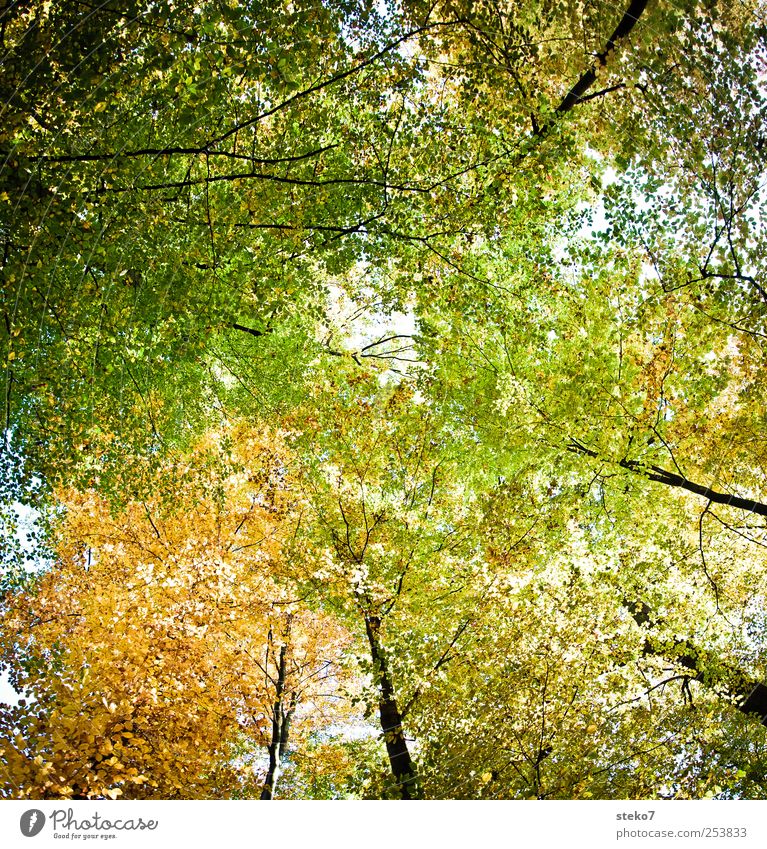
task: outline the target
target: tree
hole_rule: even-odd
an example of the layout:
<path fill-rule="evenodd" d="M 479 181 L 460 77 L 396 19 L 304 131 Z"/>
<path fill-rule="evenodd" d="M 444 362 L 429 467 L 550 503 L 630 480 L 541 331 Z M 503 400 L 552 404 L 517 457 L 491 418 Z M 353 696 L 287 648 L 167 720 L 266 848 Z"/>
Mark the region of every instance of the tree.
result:
<path fill-rule="evenodd" d="M 543 206 L 575 192 L 574 178 L 588 163 L 559 138 L 538 145 L 549 118 L 537 120 L 532 138 L 515 117 L 530 112 L 524 89 L 509 100 L 505 79 L 493 80 L 507 105 L 489 128 L 482 98 L 468 101 L 472 79 L 450 99 L 443 96 L 445 82 L 432 77 L 432 54 L 457 49 L 466 32 L 480 31 L 460 5 L 383 15 L 367 4 L 308 4 L 264 19 L 259 5 L 197 7 L 190 3 L 99 7 L 78 18 L 71 5 L 33 3 L 12 5 L 4 14 L 5 61 L 12 70 L 8 110 L 14 111 L 7 138 L 5 261 L 6 429 L 28 458 L 51 476 L 49 457 L 76 462 L 70 447 L 90 444 L 104 429 L 155 453 L 165 440 L 187 440 L 189 424 L 210 425 L 209 406 L 220 390 L 215 364 L 242 377 L 239 350 L 285 363 L 273 376 L 281 385 L 296 377 L 311 354 L 300 341 L 314 335 L 313 319 L 331 309 L 321 271 L 345 272 L 361 259 L 387 264 L 394 286 L 376 287 L 388 307 L 404 305 L 413 292 L 411 268 L 429 263 L 460 268 L 463 251 L 477 238 L 491 238 L 500 215 L 540 218 Z M 550 88 L 566 90 L 578 64 L 573 100 L 594 74 L 578 50 L 563 67 L 548 49 L 515 57 Z M 603 40 L 598 65 L 631 27 L 621 21 L 612 36 L 592 33 L 589 38 Z M 554 166 L 563 190 L 540 192 L 536 175 Z M 551 8 L 540 16 L 544 43 L 554 22 Z M 41 103 L 32 108 L 31 83 L 45 90 Z M 563 16 L 565 38 L 581 40 Z M 557 114 L 571 112 L 565 94 Z M 258 373 L 260 393 L 271 382 Z M 607 24 L 601 20 L 588 23 L 598 32 Z M 467 58 L 466 75 L 476 66 Z"/>
<path fill-rule="evenodd" d="M 359 666 L 370 682 L 368 712 L 377 714 L 380 731 L 386 747 L 396 798 L 410 799 L 422 797 L 415 761 L 408 744 L 405 721 L 424 688 L 448 663 L 471 618 L 462 609 L 477 566 L 467 525 L 473 517 L 473 499 L 450 472 L 458 462 L 460 446 L 437 416 L 412 404 L 413 390 L 406 382 L 380 387 L 377 374 L 355 371 L 340 380 L 327 381 L 319 414 L 313 413 L 310 442 L 298 439 L 296 449 L 305 455 L 302 477 L 311 516 L 305 531 L 309 547 L 317 553 L 317 565 L 307 582 L 335 609 L 346 626 L 359 632 L 366 644 Z M 452 598 L 449 611 L 442 611 L 441 600 Z"/>
<path fill-rule="evenodd" d="M 26 589 L 7 599 L 3 625 L 3 659 L 15 687 L 27 697 L 16 707 L 3 706 L 2 722 L 6 730 L 4 794 L 29 798 L 205 798 L 254 793 L 253 763 L 260 747 L 267 748 L 272 762 L 266 782 L 271 797 L 276 785 L 279 761 L 288 746 L 288 727 L 298 708 L 297 728 L 344 715 L 333 706 L 342 700 L 327 679 L 340 676 L 335 661 L 346 637 L 337 626 L 305 610 L 293 614 L 292 589 L 269 564 L 282 557 L 283 539 L 296 519 L 274 439 L 244 433 L 239 448 L 251 460 L 245 471 L 236 471 L 215 443 L 199 447 L 196 456 L 174 467 L 164 467 L 154 499 L 134 503 L 116 513 L 95 492 L 66 494 L 61 504 L 66 513 L 58 533 L 55 562 L 50 570 L 30 579 Z"/>
<path fill-rule="evenodd" d="M 271 722 L 271 736 L 267 745 L 269 761 L 260 798 L 265 801 L 274 798 L 279 780 L 288 754 L 292 727 L 297 711 L 308 709 L 319 713 L 319 720 L 324 724 L 340 723 L 346 719 L 344 707 L 345 694 L 340 692 L 339 679 L 343 670 L 343 652 L 350 642 L 348 636 L 333 619 L 303 610 L 298 618 L 295 613 L 288 613 L 280 620 L 281 632 L 275 633 L 273 624 L 268 635 L 264 664 L 259 666 L 268 679 L 273 700 L 270 710 L 266 713 Z M 316 718 L 302 724 L 310 726 L 319 724 Z M 302 743 L 306 746 L 307 732 L 304 728 Z"/>

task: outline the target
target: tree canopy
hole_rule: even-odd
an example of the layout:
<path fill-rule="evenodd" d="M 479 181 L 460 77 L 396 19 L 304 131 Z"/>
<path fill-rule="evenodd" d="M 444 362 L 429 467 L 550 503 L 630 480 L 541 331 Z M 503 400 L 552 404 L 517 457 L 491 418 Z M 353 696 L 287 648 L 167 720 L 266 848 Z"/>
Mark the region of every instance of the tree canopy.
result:
<path fill-rule="evenodd" d="M 13 0 L 0 9 L 0 346 L 3 428 L 0 512 L 6 543 L 0 565 L 0 666 L 22 700 L 0 706 L 0 794 L 6 798 L 765 798 L 767 794 L 767 561 L 766 231 L 767 18 L 758 0 L 627 0 L 621 5 L 564 0 L 294 0 L 275 3 L 169 0 Z"/>

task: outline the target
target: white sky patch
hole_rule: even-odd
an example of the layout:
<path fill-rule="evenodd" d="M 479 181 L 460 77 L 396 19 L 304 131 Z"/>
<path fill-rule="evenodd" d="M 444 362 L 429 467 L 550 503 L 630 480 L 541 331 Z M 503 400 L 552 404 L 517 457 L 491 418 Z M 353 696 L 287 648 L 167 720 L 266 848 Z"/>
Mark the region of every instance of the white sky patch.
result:
<path fill-rule="evenodd" d="M 9 681 L 7 672 L 0 675 L 0 703 L 4 703 L 8 705 L 15 706 L 23 696 L 12 687 Z"/>
<path fill-rule="evenodd" d="M 34 537 L 38 530 L 38 521 L 40 517 L 40 513 L 32 508 L 17 502 L 11 506 L 17 516 L 17 526 L 15 532 L 15 536 L 21 547 L 23 557 L 22 566 L 29 573 L 37 572 L 44 568 L 46 564 L 36 555 Z M 6 671 L 0 674 L 0 702 L 11 705 L 16 705 L 25 694 L 17 692 L 11 685 Z"/>
<path fill-rule="evenodd" d="M 327 332 L 323 341 L 330 349 L 341 350 L 358 359 L 365 358 L 382 365 L 388 365 L 391 372 L 404 373 L 410 365 L 418 363 L 414 337 L 417 331 L 416 318 L 414 310 L 400 311 L 386 309 L 371 289 L 361 286 L 356 296 L 351 296 L 345 288 L 332 283 L 329 288 L 328 321 Z"/>
<path fill-rule="evenodd" d="M 26 571 L 31 572 L 39 571 L 42 565 L 35 557 L 33 537 L 38 531 L 39 512 L 25 505 L 16 502 L 11 506 L 18 518 L 15 536 L 26 556 L 23 564 Z"/>

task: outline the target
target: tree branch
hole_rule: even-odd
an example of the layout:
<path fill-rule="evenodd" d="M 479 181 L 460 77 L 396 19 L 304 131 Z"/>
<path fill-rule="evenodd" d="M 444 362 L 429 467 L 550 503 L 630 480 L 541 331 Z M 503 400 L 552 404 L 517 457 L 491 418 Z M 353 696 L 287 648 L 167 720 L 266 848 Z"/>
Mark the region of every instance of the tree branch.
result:
<path fill-rule="evenodd" d="M 674 473 L 656 465 L 647 465 L 639 461 L 624 459 L 616 461 L 619 466 L 644 477 L 649 480 L 682 489 L 705 498 L 712 502 L 748 511 L 763 516 L 767 516 L 767 504 L 756 500 L 717 491 L 709 487 L 694 482 L 679 474 Z M 571 439 L 567 447 L 569 451 L 604 460 L 597 452 L 589 448 L 576 439 Z"/>
<path fill-rule="evenodd" d="M 565 96 L 557 107 L 556 113 L 560 115 L 567 113 L 576 105 L 584 100 L 584 95 L 597 79 L 597 69 L 606 65 L 609 54 L 614 50 L 618 41 L 628 36 L 647 7 L 649 0 L 633 0 L 616 28 L 608 40 L 603 51 L 597 55 L 595 63 L 584 73 Z"/>

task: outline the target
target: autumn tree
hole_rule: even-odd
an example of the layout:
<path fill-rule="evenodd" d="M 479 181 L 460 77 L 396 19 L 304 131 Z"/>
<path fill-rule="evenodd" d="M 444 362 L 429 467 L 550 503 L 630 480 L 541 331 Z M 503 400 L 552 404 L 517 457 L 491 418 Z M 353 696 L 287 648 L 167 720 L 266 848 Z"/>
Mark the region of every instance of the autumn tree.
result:
<path fill-rule="evenodd" d="M 303 454 L 303 485 L 309 506 L 309 519 L 305 532 L 317 559 L 315 571 L 306 575 L 307 585 L 331 603 L 342 621 L 364 639 L 365 648 L 360 650 L 360 670 L 370 679 L 369 710 L 374 713 L 387 751 L 396 796 L 408 799 L 423 795 L 406 729 L 408 715 L 433 677 L 444 673 L 473 616 L 467 608 L 473 582 L 488 580 L 476 558 L 476 543 L 469 530 L 475 504 L 469 489 L 453 476 L 463 448 L 438 415 L 415 403 L 413 387 L 406 381 L 381 386 L 377 370 L 364 374 L 350 364 L 345 378 L 325 381 L 323 411 L 303 420 L 302 434 L 296 437 L 296 451 Z"/>
<path fill-rule="evenodd" d="M 342 699 L 328 680 L 340 676 L 335 663 L 345 639 L 341 629 L 306 610 L 294 614 L 294 592 L 278 575 L 283 539 L 297 519 L 274 436 L 244 433 L 237 450 L 250 461 L 246 469 L 213 442 L 199 447 L 192 458 L 164 471 L 154 498 L 115 511 L 94 492 L 64 494 L 54 564 L 5 601 L 3 659 L 15 687 L 27 697 L 17 706 L 3 706 L 3 724 L 6 729 L 4 794 L 32 798 L 205 798 L 256 793 L 254 770 L 259 750 L 269 749 L 270 765 L 266 786 L 274 793 L 279 757 L 285 757 L 291 719 L 299 729 L 344 713 L 334 707 Z"/>
<path fill-rule="evenodd" d="M 344 676 L 344 654 L 350 642 L 349 636 L 332 618 L 304 610 L 299 613 L 289 612 L 271 621 L 263 661 L 256 663 L 268 682 L 267 691 L 274 700 L 264 713 L 270 723 L 270 734 L 267 745 L 268 763 L 260 799 L 273 800 L 288 755 L 294 721 L 301 719 L 301 713 L 309 711 L 319 714 L 303 724 L 310 728 L 343 723 L 350 711 L 349 694 L 341 689 L 341 680 Z M 307 728 L 301 728 L 299 723 L 303 746 L 308 745 Z"/>

